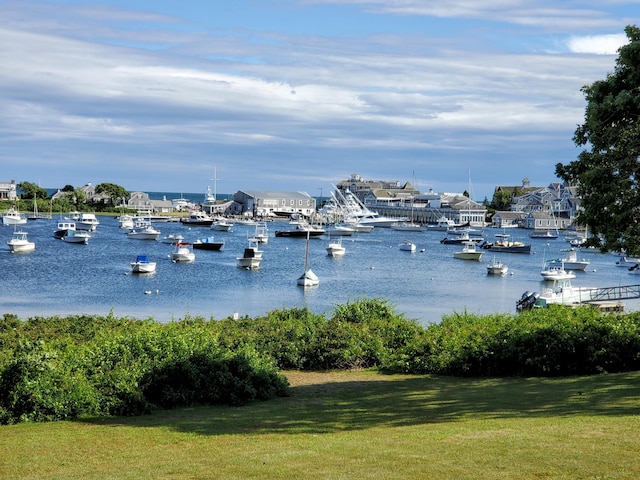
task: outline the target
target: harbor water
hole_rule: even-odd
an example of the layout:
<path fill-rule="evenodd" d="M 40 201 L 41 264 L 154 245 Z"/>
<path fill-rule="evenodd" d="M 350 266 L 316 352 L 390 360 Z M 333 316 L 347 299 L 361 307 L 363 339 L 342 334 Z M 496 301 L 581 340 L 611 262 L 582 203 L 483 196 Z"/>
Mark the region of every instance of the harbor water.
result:
<path fill-rule="evenodd" d="M 304 270 L 306 240 L 274 237 L 275 230 L 289 227 L 287 222 L 269 222 L 270 240 L 260 248 L 264 251 L 261 269 L 253 271 L 237 268 L 236 257 L 241 255 L 256 227 L 236 225 L 232 232 L 214 232 L 209 227 L 187 226 L 177 222 L 155 223 L 162 236 L 181 234 L 187 242 L 213 235 L 226 243 L 221 252 L 196 250 L 195 262 L 188 264 L 171 263 L 173 246 L 160 242 L 130 239 L 114 217 L 98 217 L 101 223 L 87 245 L 70 244 L 52 237 L 58 219 L 34 220 L 23 226 L 36 246 L 35 252 L 25 254 L 11 254 L 6 244 L 13 232 L 13 227 L 0 226 L 0 267 L 3 277 L 0 299 L 0 314 L 12 313 L 21 317 L 79 314 L 109 314 L 169 321 L 191 316 L 219 319 L 234 315 L 255 317 L 276 309 L 304 307 L 329 316 L 336 305 L 363 298 L 380 298 L 388 301 L 397 312 L 425 324 L 440 321 L 443 315 L 465 312 L 481 314 L 514 313 L 516 302 L 525 291 L 541 291 L 546 283 L 541 281 L 540 271 L 543 260 L 565 256 L 561 250 L 570 247 L 561 235 L 555 240 L 528 238 L 529 230 L 508 229 L 511 239 L 532 243 L 532 254 L 493 253 L 486 250 L 481 262 L 454 259 L 452 254 L 462 246 L 439 243 L 446 233 L 433 231 L 409 233 L 383 228 L 341 239 L 347 251 L 344 257 L 328 257 L 326 250 L 328 239 L 324 236 L 310 240 L 309 264 L 320 280 L 319 286 L 303 289 L 295 283 Z M 615 255 L 586 250 L 578 255 L 592 262 L 584 272 L 576 272 L 575 285 L 600 287 L 639 284 L 640 277 L 617 265 Z M 129 264 L 142 254 L 157 262 L 157 272 L 150 275 L 132 275 Z M 495 256 L 510 267 L 505 276 L 487 276 L 486 264 Z M 417 247 L 414 253 L 399 250 L 399 244 L 405 239 L 411 239 Z M 626 311 L 638 309 L 638 300 L 624 300 Z M 491 241 L 496 233 L 505 232 L 486 228 L 484 238 Z"/>

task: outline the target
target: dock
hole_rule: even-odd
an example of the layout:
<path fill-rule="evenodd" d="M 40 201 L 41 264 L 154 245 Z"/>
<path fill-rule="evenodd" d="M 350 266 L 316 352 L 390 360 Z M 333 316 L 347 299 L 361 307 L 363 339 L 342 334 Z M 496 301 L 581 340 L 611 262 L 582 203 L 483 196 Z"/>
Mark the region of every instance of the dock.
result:
<path fill-rule="evenodd" d="M 628 286 L 605 287 L 600 287 L 593 290 L 591 299 L 588 303 L 607 302 L 613 302 L 625 299 L 629 299 L 640 298 L 640 285 L 626 285 Z"/>

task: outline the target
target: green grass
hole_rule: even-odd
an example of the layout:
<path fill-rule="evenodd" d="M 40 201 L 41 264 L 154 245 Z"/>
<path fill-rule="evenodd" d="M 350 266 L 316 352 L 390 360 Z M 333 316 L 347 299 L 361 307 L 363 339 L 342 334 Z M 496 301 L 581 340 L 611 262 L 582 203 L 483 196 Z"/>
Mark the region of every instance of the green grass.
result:
<path fill-rule="evenodd" d="M 640 373 L 554 379 L 466 379 L 395 375 L 387 376 L 369 372 L 311 373 L 287 372 L 292 388 L 290 397 L 239 407 L 208 407 L 163 411 L 148 416 L 6 426 L 0 428 L 0 479 L 272 479 L 276 478 L 299 479 L 635 479 L 640 477 Z"/>

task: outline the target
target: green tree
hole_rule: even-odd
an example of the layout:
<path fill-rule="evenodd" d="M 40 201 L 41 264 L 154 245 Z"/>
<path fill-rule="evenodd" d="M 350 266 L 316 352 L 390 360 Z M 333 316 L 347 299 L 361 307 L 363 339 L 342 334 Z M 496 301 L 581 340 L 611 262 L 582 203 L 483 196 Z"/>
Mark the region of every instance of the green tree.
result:
<path fill-rule="evenodd" d="M 44 199 L 48 198 L 48 192 L 43 188 L 31 182 L 24 181 L 17 184 L 17 186 L 21 193 L 21 199 L 33 199 L 34 197 L 38 199 Z"/>
<path fill-rule="evenodd" d="M 614 71 L 604 79 L 582 87 L 587 102 L 584 123 L 576 128 L 573 140 L 577 146 L 589 148 L 579 154 L 578 159 L 566 165 L 556 164 L 556 174 L 567 182 L 577 186 L 577 192 L 582 200 L 582 207 L 577 220 L 581 225 L 587 225 L 594 237 L 589 240 L 589 244 L 599 246 L 605 251 L 625 251 L 630 254 L 640 254 L 640 138 L 640 28 L 628 25 L 625 29 L 629 42 L 619 48 Z"/>
<path fill-rule="evenodd" d="M 111 205 L 118 205 L 120 204 L 129 197 L 129 193 L 124 187 L 111 183 L 101 183 L 96 186 L 96 194 L 103 194 L 109 196 L 111 199 Z"/>

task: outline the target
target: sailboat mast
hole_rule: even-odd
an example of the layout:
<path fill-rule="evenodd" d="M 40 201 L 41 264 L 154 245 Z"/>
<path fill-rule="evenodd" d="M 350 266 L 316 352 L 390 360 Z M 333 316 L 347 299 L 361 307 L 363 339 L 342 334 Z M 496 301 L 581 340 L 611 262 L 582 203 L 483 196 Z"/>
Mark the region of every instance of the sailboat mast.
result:
<path fill-rule="evenodd" d="M 304 272 L 306 273 L 308 269 L 308 263 L 309 243 L 310 235 L 309 231 L 307 231 L 306 244 L 305 259 L 305 263 Z"/>

